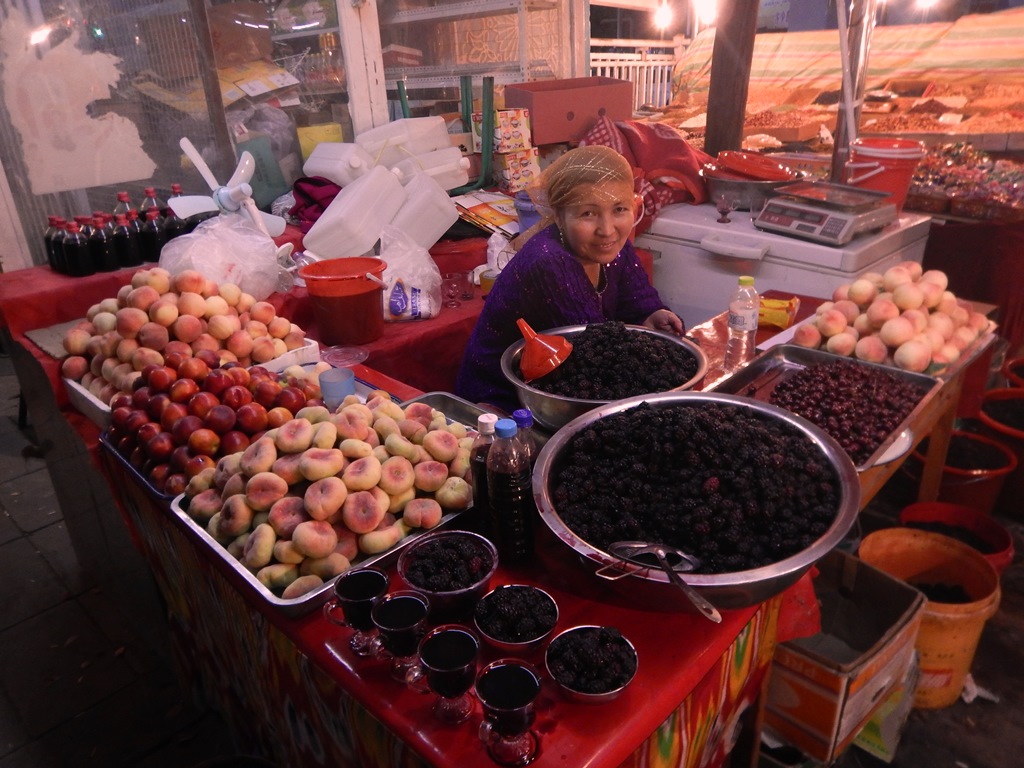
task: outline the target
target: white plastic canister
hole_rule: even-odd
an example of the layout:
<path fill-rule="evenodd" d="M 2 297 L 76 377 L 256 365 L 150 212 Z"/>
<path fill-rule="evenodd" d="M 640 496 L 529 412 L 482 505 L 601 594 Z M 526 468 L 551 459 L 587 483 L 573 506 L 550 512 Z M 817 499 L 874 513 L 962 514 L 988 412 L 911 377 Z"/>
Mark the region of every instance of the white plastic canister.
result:
<path fill-rule="evenodd" d="M 457 209 L 445 190 L 431 176 L 421 172 L 414 175 L 404 188 L 407 198 L 392 220 L 391 225 L 406 232 L 412 240 L 425 249 L 434 245 L 441 237 L 458 219 Z"/>
<path fill-rule="evenodd" d="M 444 119 L 441 115 L 417 118 L 404 118 L 361 132 L 356 138 L 356 143 L 369 153 L 375 164 L 391 167 L 412 156 L 451 146 Z"/>
<path fill-rule="evenodd" d="M 336 142 L 320 142 L 313 150 L 303 166 L 303 173 L 307 176 L 317 176 L 325 178 L 343 187 L 348 185 L 367 173 L 374 165 L 372 157 L 359 144 Z"/>
<path fill-rule="evenodd" d="M 396 174 L 403 185 L 407 185 L 418 173 L 424 173 L 432 177 L 443 190 L 450 190 L 467 184 L 470 159 L 463 156 L 458 147 L 451 146 L 446 148 L 413 156 L 396 164 L 391 170 Z"/>
<path fill-rule="evenodd" d="M 321 258 L 334 258 L 350 256 L 359 256 L 368 252 L 379 238 L 384 225 L 390 223 L 407 198 L 406 192 L 395 176 L 386 168 L 377 166 L 342 189 L 303 238 L 303 246 Z"/>

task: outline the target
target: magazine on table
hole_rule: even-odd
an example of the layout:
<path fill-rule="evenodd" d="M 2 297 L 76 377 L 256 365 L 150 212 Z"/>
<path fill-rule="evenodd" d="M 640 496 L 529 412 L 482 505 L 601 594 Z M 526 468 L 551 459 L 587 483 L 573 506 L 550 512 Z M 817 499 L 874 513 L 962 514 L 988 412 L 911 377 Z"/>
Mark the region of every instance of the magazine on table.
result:
<path fill-rule="evenodd" d="M 510 239 L 516 236 L 519 231 L 518 214 L 515 207 L 513 198 L 503 193 L 480 190 L 457 196 L 452 198 L 461 218 L 489 232 L 498 232 Z"/>

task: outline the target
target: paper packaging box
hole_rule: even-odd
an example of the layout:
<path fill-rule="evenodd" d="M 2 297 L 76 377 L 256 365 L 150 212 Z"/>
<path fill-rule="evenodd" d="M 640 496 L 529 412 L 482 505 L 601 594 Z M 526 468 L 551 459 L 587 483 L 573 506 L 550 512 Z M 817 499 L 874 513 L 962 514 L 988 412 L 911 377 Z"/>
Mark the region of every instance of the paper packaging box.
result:
<path fill-rule="evenodd" d="M 492 173 L 494 181 L 501 191 L 513 194 L 523 189 L 538 178 L 540 174 L 539 155 L 538 149 L 534 148 L 503 154 L 497 154 L 492 157 Z"/>
<path fill-rule="evenodd" d="M 383 65 L 388 68 L 408 66 L 422 66 L 424 55 L 422 50 L 395 44 L 391 44 L 382 49 Z"/>
<path fill-rule="evenodd" d="M 921 592 L 837 549 L 817 564 L 820 572 L 813 585 L 821 606 L 822 631 L 812 636 L 780 644 L 773 658 L 765 707 L 765 723 L 779 736 L 812 757 L 830 764 L 851 742 L 893 689 L 903 681 L 914 657 L 914 646 L 926 601 Z"/>
<path fill-rule="evenodd" d="M 529 110 L 520 109 L 495 110 L 493 152 L 501 154 L 527 149 L 532 146 L 530 114 Z M 481 134 L 483 113 L 472 113 L 473 152 L 482 152 Z"/>
<path fill-rule="evenodd" d="M 914 692 L 921 673 L 915 657 L 906 677 L 888 696 L 865 726 L 857 735 L 853 744 L 887 763 L 891 763 L 896 754 L 898 744 L 913 705 Z"/>
<path fill-rule="evenodd" d="M 599 117 L 605 116 L 614 121 L 629 120 L 632 116 L 633 87 L 631 82 L 607 77 L 587 77 L 557 80 L 546 80 L 506 85 L 504 95 L 506 108 L 521 107 L 529 109 L 532 119 L 532 142 L 538 145 L 579 140 L 593 127 Z"/>

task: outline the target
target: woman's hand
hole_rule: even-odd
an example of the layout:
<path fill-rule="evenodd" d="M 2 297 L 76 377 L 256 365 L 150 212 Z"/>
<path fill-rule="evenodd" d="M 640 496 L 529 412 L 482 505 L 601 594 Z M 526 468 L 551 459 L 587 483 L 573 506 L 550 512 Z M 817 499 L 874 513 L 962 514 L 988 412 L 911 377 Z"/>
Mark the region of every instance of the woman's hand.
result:
<path fill-rule="evenodd" d="M 678 336 L 682 336 L 684 332 L 684 326 L 682 320 L 674 313 L 667 309 L 659 309 L 653 313 L 644 321 L 643 325 L 651 329 L 673 333 Z"/>

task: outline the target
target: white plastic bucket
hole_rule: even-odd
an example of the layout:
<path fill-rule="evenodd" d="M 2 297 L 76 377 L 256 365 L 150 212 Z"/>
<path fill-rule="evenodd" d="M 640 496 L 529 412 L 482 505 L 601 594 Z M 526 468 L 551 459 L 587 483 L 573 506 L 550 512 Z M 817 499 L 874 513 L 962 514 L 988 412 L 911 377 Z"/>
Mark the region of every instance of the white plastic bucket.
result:
<path fill-rule="evenodd" d="M 451 143 L 443 117 L 439 116 L 416 118 L 404 118 L 362 132 L 356 138 L 356 143 L 369 153 L 375 164 L 391 167 L 412 156 L 450 147 Z"/>
<path fill-rule="evenodd" d="M 406 232 L 414 242 L 426 249 L 434 245 L 440 238 L 458 219 L 458 211 L 445 190 L 430 176 L 422 172 L 414 175 L 404 188 L 407 198 L 392 220 L 391 225 Z"/>
<path fill-rule="evenodd" d="M 325 178 L 343 187 L 347 186 L 368 172 L 374 166 L 373 159 L 362 147 L 353 143 L 331 142 L 323 142 L 315 146 L 303 167 L 303 173 L 307 176 L 317 176 Z"/>
<path fill-rule="evenodd" d="M 859 138 L 851 142 L 850 158 L 845 167 L 846 183 L 857 187 L 890 193 L 891 197 L 887 202 L 893 202 L 901 212 L 908 192 L 913 174 L 926 151 L 922 142 L 896 138 Z"/>
<path fill-rule="evenodd" d="M 379 238 L 383 227 L 390 223 L 407 199 L 407 193 L 395 176 L 386 168 L 376 165 L 369 172 L 342 189 L 303 238 L 303 247 L 323 259 L 363 255 L 371 249 Z"/>

